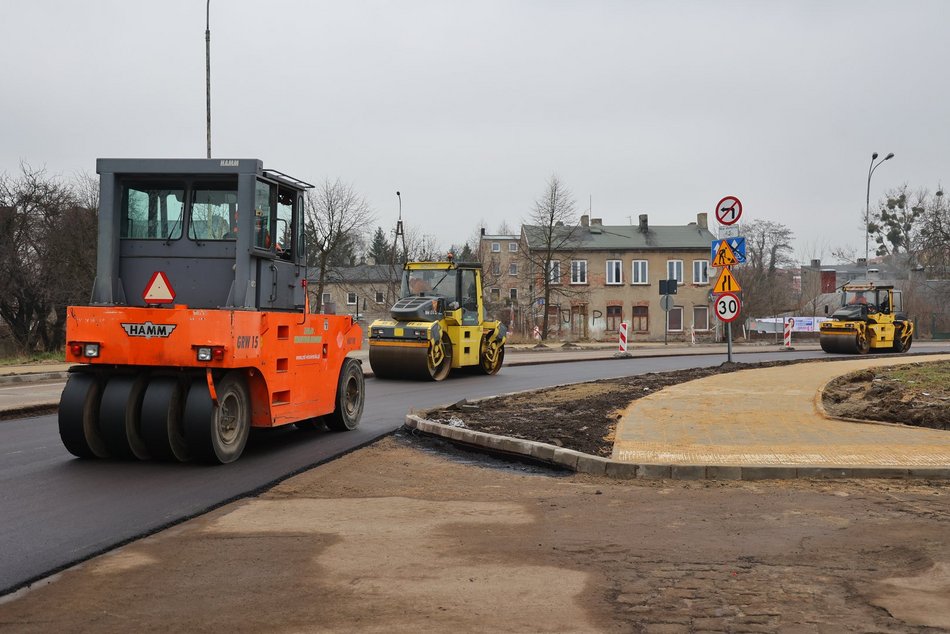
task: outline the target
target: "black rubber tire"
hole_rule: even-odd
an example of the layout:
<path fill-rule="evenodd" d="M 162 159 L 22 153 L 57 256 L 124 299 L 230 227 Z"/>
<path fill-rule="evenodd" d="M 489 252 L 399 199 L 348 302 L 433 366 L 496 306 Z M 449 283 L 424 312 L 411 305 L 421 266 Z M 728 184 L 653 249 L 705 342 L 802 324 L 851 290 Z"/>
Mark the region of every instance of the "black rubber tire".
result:
<path fill-rule="evenodd" d="M 500 370 L 504 362 L 505 350 L 504 344 L 501 346 L 495 364 L 489 364 L 486 357 L 481 354 L 478 367 L 480 373 L 487 375 L 494 375 Z"/>
<path fill-rule="evenodd" d="M 859 332 L 856 335 L 855 343 L 856 353 L 861 355 L 869 353 L 870 348 L 870 343 L 867 337 L 866 333 L 863 334 Z"/>
<path fill-rule="evenodd" d="M 357 428 L 363 412 L 365 400 L 365 380 L 360 363 L 356 359 L 346 358 L 341 368 L 336 392 L 334 412 L 324 417 L 327 427 L 333 431 L 350 431 Z"/>
<path fill-rule="evenodd" d="M 905 342 L 902 338 L 902 331 L 903 329 L 901 325 L 897 325 L 895 328 L 892 351 L 896 353 L 906 353 L 911 347 L 913 339 L 912 333 Z"/>
<path fill-rule="evenodd" d="M 103 439 L 114 457 L 126 459 L 136 458 L 142 460 L 150 459 L 150 455 L 141 434 L 141 416 L 142 402 L 148 382 L 148 377 L 143 373 L 135 375 L 117 375 L 109 379 L 104 388 L 101 401 L 99 426 Z"/>
<path fill-rule="evenodd" d="M 154 377 L 148 386 L 143 399 L 141 418 L 141 433 L 149 452 L 154 458 L 162 460 L 184 462 L 191 459 L 184 433 L 183 414 L 188 385 L 173 377 Z"/>
<path fill-rule="evenodd" d="M 442 363 L 435 367 L 431 366 L 428 361 L 428 355 L 426 358 L 426 368 L 430 378 L 434 381 L 441 381 L 448 377 L 452 367 L 452 344 L 447 334 L 442 339 L 440 344 L 443 349 L 443 359 Z"/>
<path fill-rule="evenodd" d="M 184 413 L 184 426 L 189 452 L 200 460 L 214 464 L 226 464 L 237 460 L 243 452 L 249 435 L 251 410 L 249 393 L 243 373 L 236 371 L 228 373 L 215 387 L 218 401 L 217 407 L 212 404 L 206 381 L 202 380 L 193 382 L 186 401 Z"/>
<path fill-rule="evenodd" d="M 67 451 L 80 458 L 106 458 L 110 455 L 108 449 L 101 436 L 98 426 L 100 401 L 102 392 L 102 381 L 97 375 L 90 373 L 71 373 L 63 390 L 58 410 L 58 423 L 61 440 Z"/>

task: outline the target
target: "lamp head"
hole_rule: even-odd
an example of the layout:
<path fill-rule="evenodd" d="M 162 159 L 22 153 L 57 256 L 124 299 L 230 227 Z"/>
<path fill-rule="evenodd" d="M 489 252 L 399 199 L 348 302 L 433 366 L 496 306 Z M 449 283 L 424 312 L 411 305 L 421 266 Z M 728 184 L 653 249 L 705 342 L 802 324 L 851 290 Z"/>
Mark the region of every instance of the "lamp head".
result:
<path fill-rule="evenodd" d="M 884 160 L 888 160 L 894 157 L 895 156 L 894 153 L 889 153 L 884 159 Z"/>
<path fill-rule="evenodd" d="M 875 151 L 872 155 L 872 160 L 876 160 L 878 158 L 879 154 L 876 152 Z"/>

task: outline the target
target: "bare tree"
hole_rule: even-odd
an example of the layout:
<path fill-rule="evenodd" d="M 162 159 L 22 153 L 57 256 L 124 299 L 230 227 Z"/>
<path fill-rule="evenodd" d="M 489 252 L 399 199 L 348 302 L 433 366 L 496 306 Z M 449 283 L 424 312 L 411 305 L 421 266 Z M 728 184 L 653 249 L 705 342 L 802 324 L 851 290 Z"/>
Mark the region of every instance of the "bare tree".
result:
<path fill-rule="evenodd" d="M 425 234 L 415 227 L 410 227 L 405 230 L 406 249 L 408 261 L 441 261 L 445 259 L 446 255 L 433 235 L 429 234 Z"/>
<path fill-rule="evenodd" d="M 945 279 L 950 278 L 950 206 L 942 188 L 938 188 L 933 198 L 926 202 L 919 235 L 921 246 L 920 263 L 924 265 L 933 279 Z"/>
<path fill-rule="evenodd" d="M 578 228 L 575 213 L 575 202 L 571 193 L 555 174 L 548 180 L 545 192 L 535 202 L 532 210 L 528 215 L 522 229 L 522 256 L 533 270 L 537 287 L 541 292 L 544 303 L 541 337 L 547 339 L 552 295 L 560 291 L 563 277 L 569 273 L 564 265 L 569 262 L 576 246 Z"/>
<path fill-rule="evenodd" d="M 791 290 L 791 280 L 785 267 L 794 265 L 792 242 L 794 234 L 788 227 L 778 222 L 762 220 L 755 220 L 744 226 L 747 248 L 746 264 L 732 269 L 742 289 L 743 297 L 743 313 L 750 317 L 772 316 L 793 308 L 795 304 Z"/>
<path fill-rule="evenodd" d="M 318 269 L 317 287 L 315 291 L 319 311 L 327 281 L 333 279 L 335 269 L 344 264 L 338 256 L 343 250 L 352 249 L 363 242 L 363 237 L 375 219 L 374 213 L 365 199 L 354 190 L 352 185 L 343 183 L 339 178 L 332 182 L 327 179 L 321 185 L 307 193 L 306 220 L 305 232 L 308 245 L 308 265 Z"/>
<path fill-rule="evenodd" d="M 45 170 L 22 164 L 20 176 L 14 177 L 0 173 L 0 235 L 5 236 L 0 246 L 0 316 L 7 324 L 18 347 L 28 355 L 39 348 L 49 351 L 59 350 L 64 342 L 66 306 L 87 301 L 95 273 L 96 231 L 96 208 L 87 206 L 97 198 L 98 187 L 81 188 L 46 174 Z"/>
<path fill-rule="evenodd" d="M 928 191 L 922 188 L 912 192 L 905 183 L 900 187 L 887 192 L 885 199 L 872 214 L 868 224 L 868 232 L 876 243 L 876 255 L 881 256 L 891 255 L 900 256 L 914 260 L 921 243 L 918 238 L 921 222 L 917 221 L 924 215 L 928 197 Z"/>

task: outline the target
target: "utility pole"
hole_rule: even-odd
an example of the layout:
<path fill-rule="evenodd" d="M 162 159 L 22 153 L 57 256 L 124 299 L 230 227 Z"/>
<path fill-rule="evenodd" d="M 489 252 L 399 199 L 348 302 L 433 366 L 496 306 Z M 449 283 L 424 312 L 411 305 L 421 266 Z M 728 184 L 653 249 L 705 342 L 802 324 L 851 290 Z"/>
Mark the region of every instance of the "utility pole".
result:
<path fill-rule="evenodd" d="M 207 108 L 206 112 L 207 146 L 207 158 L 211 159 L 211 96 L 210 73 L 210 0 L 207 0 L 206 7 L 206 30 L 205 34 L 206 48 L 206 98 Z"/>

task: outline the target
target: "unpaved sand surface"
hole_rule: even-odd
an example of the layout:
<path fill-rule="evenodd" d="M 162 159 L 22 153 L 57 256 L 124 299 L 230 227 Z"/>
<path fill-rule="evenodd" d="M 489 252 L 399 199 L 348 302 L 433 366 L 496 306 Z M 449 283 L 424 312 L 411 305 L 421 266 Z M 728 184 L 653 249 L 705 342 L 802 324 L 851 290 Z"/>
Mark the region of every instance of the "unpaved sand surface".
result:
<path fill-rule="evenodd" d="M 0 631 L 23 632 L 97 631 L 380 632 L 510 631 L 515 632 L 835 632 L 846 631 L 917 632 L 950 625 L 950 495 L 947 485 L 913 481 L 823 481 L 727 482 L 619 481 L 555 473 L 462 454 L 433 441 L 396 436 L 290 479 L 260 497 L 242 500 L 69 570 L 45 585 L 0 604 Z"/>

